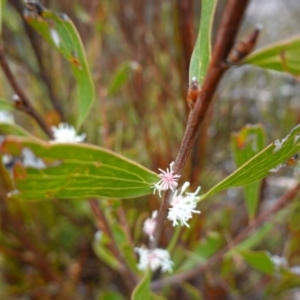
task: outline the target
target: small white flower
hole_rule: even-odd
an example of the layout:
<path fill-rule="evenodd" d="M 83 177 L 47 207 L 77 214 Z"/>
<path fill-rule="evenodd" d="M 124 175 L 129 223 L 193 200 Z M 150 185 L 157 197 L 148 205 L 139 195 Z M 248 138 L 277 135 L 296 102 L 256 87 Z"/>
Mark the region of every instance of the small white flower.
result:
<path fill-rule="evenodd" d="M 280 150 L 282 146 L 283 142 L 279 140 L 275 140 L 273 144 L 274 144 L 275 148 L 274 147 L 273 152 L 276 152 Z"/>
<path fill-rule="evenodd" d="M 13 114 L 8 111 L 0 111 L 0 122 L 7 123 L 14 123 L 14 118 Z"/>
<path fill-rule="evenodd" d="M 8 154 L 3 154 L 2 159 L 2 161 L 3 165 L 7 165 L 10 164 L 13 160 L 13 159 L 12 155 Z"/>
<path fill-rule="evenodd" d="M 13 94 L 12 96 L 12 100 L 15 101 L 19 101 L 20 99 L 20 98 L 17 94 Z"/>
<path fill-rule="evenodd" d="M 297 142 L 300 137 L 300 133 L 297 133 L 294 138 L 294 144 L 297 143 Z"/>
<path fill-rule="evenodd" d="M 294 175 L 296 178 L 300 178 L 300 168 L 298 164 L 294 169 Z"/>
<path fill-rule="evenodd" d="M 137 71 L 141 69 L 141 67 L 139 63 L 135 61 L 131 61 L 130 64 L 131 69 L 135 71 Z"/>
<path fill-rule="evenodd" d="M 164 191 L 170 189 L 173 191 L 178 185 L 178 180 L 180 177 L 180 175 L 174 174 L 173 167 L 174 163 L 173 161 L 170 165 L 170 168 L 167 168 L 166 172 L 159 168 L 159 169 L 161 172 L 158 176 L 161 178 L 157 183 L 152 186 L 154 189 L 154 193 L 155 193 L 157 189 L 159 193 L 159 196 L 161 196 L 161 191 Z"/>
<path fill-rule="evenodd" d="M 284 268 L 288 266 L 288 262 L 287 262 L 286 258 L 276 255 L 273 255 L 269 254 L 269 257 L 271 261 L 275 266 L 277 268 Z"/>
<path fill-rule="evenodd" d="M 16 195 L 20 194 L 20 191 L 16 189 L 12 191 L 7 193 L 7 197 L 10 198 Z"/>
<path fill-rule="evenodd" d="M 300 266 L 293 266 L 295 267 L 291 267 L 290 270 L 293 274 L 300 276 Z"/>
<path fill-rule="evenodd" d="M 52 40 L 54 44 L 58 47 L 60 46 L 60 38 L 58 33 L 55 29 L 51 28 L 50 29 L 50 35 Z"/>
<path fill-rule="evenodd" d="M 195 210 L 197 204 L 198 196 L 196 196 L 199 192 L 201 188 L 202 187 L 198 187 L 196 191 L 193 193 L 187 193 L 183 197 L 183 194 L 189 185 L 190 185 L 189 182 L 185 182 L 181 189 L 181 191 L 178 195 L 178 190 L 176 190 L 172 199 L 170 203 L 171 207 L 169 208 L 169 212 L 167 218 L 172 221 L 173 221 L 173 226 L 175 226 L 179 224 L 182 225 L 186 225 L 184 226 L 190 227 L 187 222 L 188 220 L 192 218 L 192 213 L 197 213 L 198 215 L 201 211 Z"/>
<path fill-rule="evenodd" d="M 26 147 L 22 149 L 22 162 L 24 166 L 25 167 L 29 167 L 39 169 L 43 169 L 47 167 L 45 163 L 42 159 L 37 157 L 33 152 L 32 150 Z"/>
<path fill-rule="evenodd" d="M 153 212 L 151 218 L 147 218 L 144 223 L 143 226 L 143 231 L 149 236 L 150 240 L 153 240 L 154 237 L 153 236 L 156 226 L 156 219 L 158 211 L 157 210 Z"/>
<path fill-rule="evenodd" d="M 144 248 L 135 248 L 135 253 L 136 251 L 139 255 L 139 260 L 138 269 L 141 270 L 146 270 L 148 266 L 149 266 L 152 271 L 155 271 L 161 268 L 162 272 L 171 272 L 173 263 L 170 258 L 170 256 L 169 252 L 163 249 L 156 248 L 156 249 L 151 250 Z"/>
<path fill-rule="evenodd" d="M 54 137 L 54 141 L 52 142 L 63 142 L 70 143 L 77 142 L 81 142 L 85 139 L 86 135 L 85 133 L 84 133 L 80 135 L 76 135 L 76 132 L 73 126 L 66 123 L 60 123 L 58 127 L 53 126 L 51 127 Z"/>
<path fill-rule="evenodd" d="M 275 167 L 269 170 L 269 172 L 275 173 L 279 171 L 281 169 L 285 167 L 285 164 L 280 164 Z"/>
<path fill-rule="evenodd" d="M 98 230 L 94 235 L 94 239 L 97 243 L 98 242 L 101 240 L 103 233 L 101 230 Z"/>

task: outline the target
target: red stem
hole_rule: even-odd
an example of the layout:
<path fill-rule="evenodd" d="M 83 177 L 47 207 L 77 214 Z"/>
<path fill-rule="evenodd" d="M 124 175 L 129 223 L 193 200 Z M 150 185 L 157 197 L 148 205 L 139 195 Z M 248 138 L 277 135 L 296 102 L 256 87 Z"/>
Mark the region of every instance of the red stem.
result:
<path fill-rule="evenodd" d="M 181 174 L 191 152 L 201 126 L 209 108 L 218 85 L 225 71 L 224 64 L 230 50 L 232 49 L 237 32 L 249 0 L 229 0 L 223 15 L 222 21 L 218 33 L 208 72 L 202 87 L 201 92 L 196 102 L 194 109 L 190 112 L 185 132 L 174 166 L 174 174 Z M 162 231 L 164 221 L 167 215 L 170 200 L 172 196 L 172 193 L 169 189 L 165 194 L 158 214 L 156 230 L 154 234 L 154 239 L 151 244 L 152 249 L 156 247 Z"/>

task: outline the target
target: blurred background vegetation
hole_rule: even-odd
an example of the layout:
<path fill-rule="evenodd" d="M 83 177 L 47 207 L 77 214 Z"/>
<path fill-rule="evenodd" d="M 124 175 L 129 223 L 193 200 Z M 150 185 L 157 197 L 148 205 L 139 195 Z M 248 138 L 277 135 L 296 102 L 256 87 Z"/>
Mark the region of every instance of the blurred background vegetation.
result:
<path fill-rule="evenodd" d="M 176 156 L 186 123 L 188 110 L 185 100 L 188 83 L 189 61 L 197 34 L 201 5 L 200 1 L 184 0 L 132 0 L 122 1 L 94 0 L 78 1 L 43 1 L 46 8 L 66 13 L 74 22 L 84 44 L 96 89 L 96 102 L 80 132 L 87 132 L 87 142 L 108 148 L 129 157 L 155 171 L 159 168 L 166 168 Z M 120 275 L 104 262 L 95 245 L 97 241 L 97 225 L 88 202 L 69 199 L 40 202 L 20 202 L 7 200 L 4 183 L 0 183 L 0 299 L 130 299 Z M 300 120 L 300 86 L 297 78 L 245 65 L 230 69 L 219 88 L 201 134 L 207 138 L 197 142 L 182 179 L 192 182 L 193 187 L 201 185 L 204 192 L 235 169 L 230 150 L 230 134 L 248 124 L 264 124 L 268 143 L 287 134 Z M 76 112 L 73 103 L 75 82 L 66 61 L 25 23 L 22 17 L 23 3 L 19 0 L 8 0 L 3 13 L 3 42 L 10 65 L 19 82 L 34 105 L 43 115 L 48 125 L 56 125 L 62 121 L 73 123 Z M 299 299 L 292 295 L 300 285 L 300 278 L 296 276 L 282 277 L 263 274 L 244 263 L 239 256 L 230 256 L 194 280 L 164 291 L 167 299 Z M 192 230 L 182 232 L 174 261 L 179 264 L 182 257 L 208 239 L 217 236 L 219 249 L 249 223 L 241 189 L 232 189 L 201 204 L 201 215 L 192 226 Z M 297 0 L 252 0 L 240 31 L 241 37 L 259 22 L 264 26 L 257 48 L 300 32 L 300 7 Z M 257 250 L 266 249 L 271 253 L 286 257 L 291 265 L 300 265 L 300 209 L 297 200 L 275 217 L 271 231 L 255 246 Z M 108 201 L 100 209 L 121 224 L 126 217 L 135 244 L 146 243 L 141 233 L 142 223 L 159 204 L 153 195 L 138 200 Z M 294 182 L 292 170 L 286 169 L 264 181 L 259 211 L 268 207 Z M 48 139 L 29 116 L 16 112 L 14 116 L 17 123 L 41 139 Z M 13 93 L 4 75 L 0 71 L 0 97 L 12 100 Z M 226 1 L 219 1 L 214 27 L 217 28 Z M 169 225 L 165 231 L 161 242 L 162 246 L 167 244 L 171 233 Z"/>

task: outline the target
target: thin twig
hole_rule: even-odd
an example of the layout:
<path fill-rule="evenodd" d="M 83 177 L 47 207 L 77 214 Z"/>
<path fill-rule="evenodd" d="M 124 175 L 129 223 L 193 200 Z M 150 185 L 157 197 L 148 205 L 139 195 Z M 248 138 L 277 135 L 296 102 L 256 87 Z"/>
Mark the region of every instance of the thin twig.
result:
<path fill-rule="evenodd" d="M 18 83 L 9 66 L 5 57 L 4 48 L 2 44 L 0 42 L 0 64 L 6 76 L 6 77 L 10 84 L 13 89 L 18 96 L 22 104 L 21 110 L 22 109 L 23 110 L 34 118 L 39 125 L 44 131 L 51 139 L 53 138 L 53 134 L 49 127 L 47 125 L 42 117 L 32 105 L 21 87 Z"/>
<path fill-rule="evenodd" d="M 53 88 L 53 86 L 50 74 L 48 73 L 43 60 L 42 61 L 41 48 L 41 44 L 36 33 L 32 28 L 26 21 L 23 16 L 23 6 L 21 1 L 12 0 L 11 2 L 22 18 L 23 24 L 24 29 L 27 35 L 33 51 L 37 60 L 40 70 L 39 79 L 42 79 L 48 91 L 50 101 L 55 109 L 59 115 L 62 121 L 64 121 L 64 115 L 62 106 L 59 100 L 55 94 Z"/>
<path fill-rule="evenodd" d="M 198 265 L 193 269 L 186 272 L 182 273 L 159 280 L 153 282 L 151 286 L 155 290 L 159 289 L 168 284 L 172 284 L 181 282 L 192 278 L 199 275 L 202 271 L 203 272 L 212 266 L 218 263 L 222 260 L 224 254 L 247 238 L 247 237 L 252 230 L 261 225 L 283 208 L 287 205 L 294 199 L 300 188 L 300 184 L 298 184 L 281 197 L 276 203 L 273 207 L 261 214 L 255 219 L 240 233 L 225 247 L 209 259 L 206 263 Z"/>
<path fill-rule="evenodd" d="M 229 0 L 223 15 L 222 21 L 218 31 L 217 38 L 211 60 L 207 75 L 205 79 L 199 96 L 196 102 L 194 109 L 190 112 L 186 128 L 183 139 L 181 143 L 179 151 L 173 167 L 175 174 L 181 174 L 191 152 L 199 131 L 213 98 L 213 96 L 222 77 L 225 71 L 224 64 L 229 52 L 233 47 L 235 38 L 245 10 L 249 0 Z M 170 200 L 172 196 L 172 191 L 168 190 L 165 194 L 157 217 L 157 223 L 154 238 L 151 244 L 152 249 L 156 247 L 162 231 L 164 221 L 167 215 Z"/>
<path fill-rule="evenodd" d="M 115 240 L 113 234 L 111 230 L 111 226 L 108 223 L 105 216 L 99 207 L 97 201 L 93 199 L 90 199 L 89 201 L 91 208 L 91 210 L 96 218 L 101 224 L 101 228 L 109 237 L 112 242 L 113 250 L 114 254 L 118 260 L 121 266 L 120 273 L 130 293 L 133 289 L 136 285 L 138 281 L 136 276 L 132 271 L 128 265 Z"/>

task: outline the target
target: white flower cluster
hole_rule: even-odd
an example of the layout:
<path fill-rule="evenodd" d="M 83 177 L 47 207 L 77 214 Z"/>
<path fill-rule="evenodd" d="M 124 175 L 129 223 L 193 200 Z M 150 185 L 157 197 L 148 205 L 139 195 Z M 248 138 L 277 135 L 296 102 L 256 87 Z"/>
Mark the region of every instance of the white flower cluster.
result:
<path fill-rule="evenodd" d="M 14 123 L 14 117 L 12 113 L 8 111 L 0 111 L 0 122 L 3 123 Z"/>
<path fill-rule="evenodd" d="M 51 128 L 54 136 L 54 141 L 52 142 L 65 143 L 72 143 L 81 142 L 85 139 L 86 135 L 85 133 L 84 133 L 80 135 L 76 135 L 76 132 L 74 127 L 73 126 L 66 123 L 61 123 L 57 126 L 59 127 L 52 126 Z"/>
<path fill-rule="evenodd" d="M 169 189 L 173 191 L 174 193 L 170 202 L 170 206 L 167 218 L 173 222 L 173 226 L 182 225 L 189 227 L 187 221 L 191 219 L 193 213 L 199 214 L 201 211 L 196 210 L 197 200 L 200 198 L 196 195 L 200 192 L 200 187 L 193 193 L 187 193 L 186 190 L 190 184 L 189 182 L 185 182 L 180 192 L 176 189 L 180 175 L 174 174 L 173 167 L 174 161 L 166 171 L 159 169 L 162 172 L 158 175 L 161 180 L 152 186 L 154 189 L 154 194 L 157 190 L 161 197 L 161 192 Z M 157 248 L 155 249 L 135 248 L 135 250 L 140 256 L 138 267 L 141 270 L 146 270 L 148 266 L 153 272 L 161 268 L 162 272 L 171 271 L 173 263 L 170 258 L 170 254 L 165 250 Z M 157 224 L 157 217 L 158 211 L 153 211 L 151 218 L 146 219 L 143 225 L 143 230 L 149 237 L 151 241 L 155 238 L 153 237 Z"/>
<path fill-rule="evenodd" d="M 286 258 L 276 255 L 269 255 L 269 257 L 274 266 L 278 269 L 279 268 L 284 268 L 288 266 L 288 262 L 287 262 Z"/>
<path fill-rule="evenodd" d="M 140 248 L 135 248 L 136 253 L 137 252 L 139 256 L 139 260 L 138 269 L 141 270 L 146 270 L 149 266 L 152 271 L 157 271 L 160 267 L 162 272 L 171 272 L 173 263 L 170 258 L 170 256 L 169 252 L 163 249 L 158 248 L 154 249 Z"/>
<path fill-rule="evenodd" d="M 156 219 L 158 211 L 157 210 L 153 212 L 151 218 L 147 218 L 144 223 L 143 226 L 143 231 L 149 236 L 150 240 L 152 240 L 154 239 L 153 235 L 156 227 Z"/>
<path fill-rule="evenodd" d="M 161 191 L 164 191 L 170 189 L 173 191 L 178 185 L 178 180 L 180 177 L 180 175 L 174 174 L 173 168 L 174 162 L 172 162 L 169 169 L 168 167 L 166 171 L 159 169 L 161 172 L 158 176 L 161 178 L 157 183 L 152 186 L 154 189 L 154 194 L 157 190 L 161 198 Z"/>
<path fill-rule="evenodd" d="M 268 254 L 271 261 L 275 267 L 276 272 L 277 271 L 281 269 L 287 269 L 292 273 L 296 275 L 300 276 L 300 266 L 294 266 L 289 268 L 288 262 L 286 259 L 286 258 L 276 255 L 274 255 Z"/>
<path fill-rule="evenodd" d="M 187 221 L 191 219 L 193 213 L 199 214 L 201 211 L 195 210 L 199 197 L 196 195 L 200 192 L 200 187 L 193 193 L 185 193 L 186 189 L 190 186 L 189 182 L 185 182 L 180 191 L 174 189 L 178 186 L 178 180 L 180 177 L 180 175 L 174 174 L 173 167 L 174 162 L 172 162 L 169 169 L 168 167 L 166 171 L 159 169 L 162 172 L 158 175 L 160 179 L 157 183 L 152 186 L 154 189 L 154 194 L 157 190 L 160 196 L 161 191 L 171 189 L 174 193 L 170 202 L 170 206 L 167 218 L 173 222 L 173 226 L 180 225 L 184 225 L 189 227 Z M 151 220 L 147 219 L 147 224 L 144 224 L 144 230 L 151 238 L 152 234 L 147 233 L 153 229 L 150 226 L 150 221 Z M 152 216 L 152 227 L 156 228 L 153 226 L 154 218 Z"/>
<path fill-rule="evenodd" d="M 199 186 L 197 189 L 194 193 L 187 193 L 183 194 L 187 188 L 190 184 L 189 182 L 185 182 L 181 189 L 180 193 L 176 190 L 170 203 L 171 205 L 167 218 L 172 221 L 173 221 L 173 226 L 182 225 L 186 225 L 184 226 L 190 227 L 187 222 L 188 220 L 192 218 L 192 213 L 200 214 L 200 211 L 196 210 L 195 209 L 197 205 L 197 201 L 199 198 L 197 195 L 199 192 L 201 188 Z"/>

